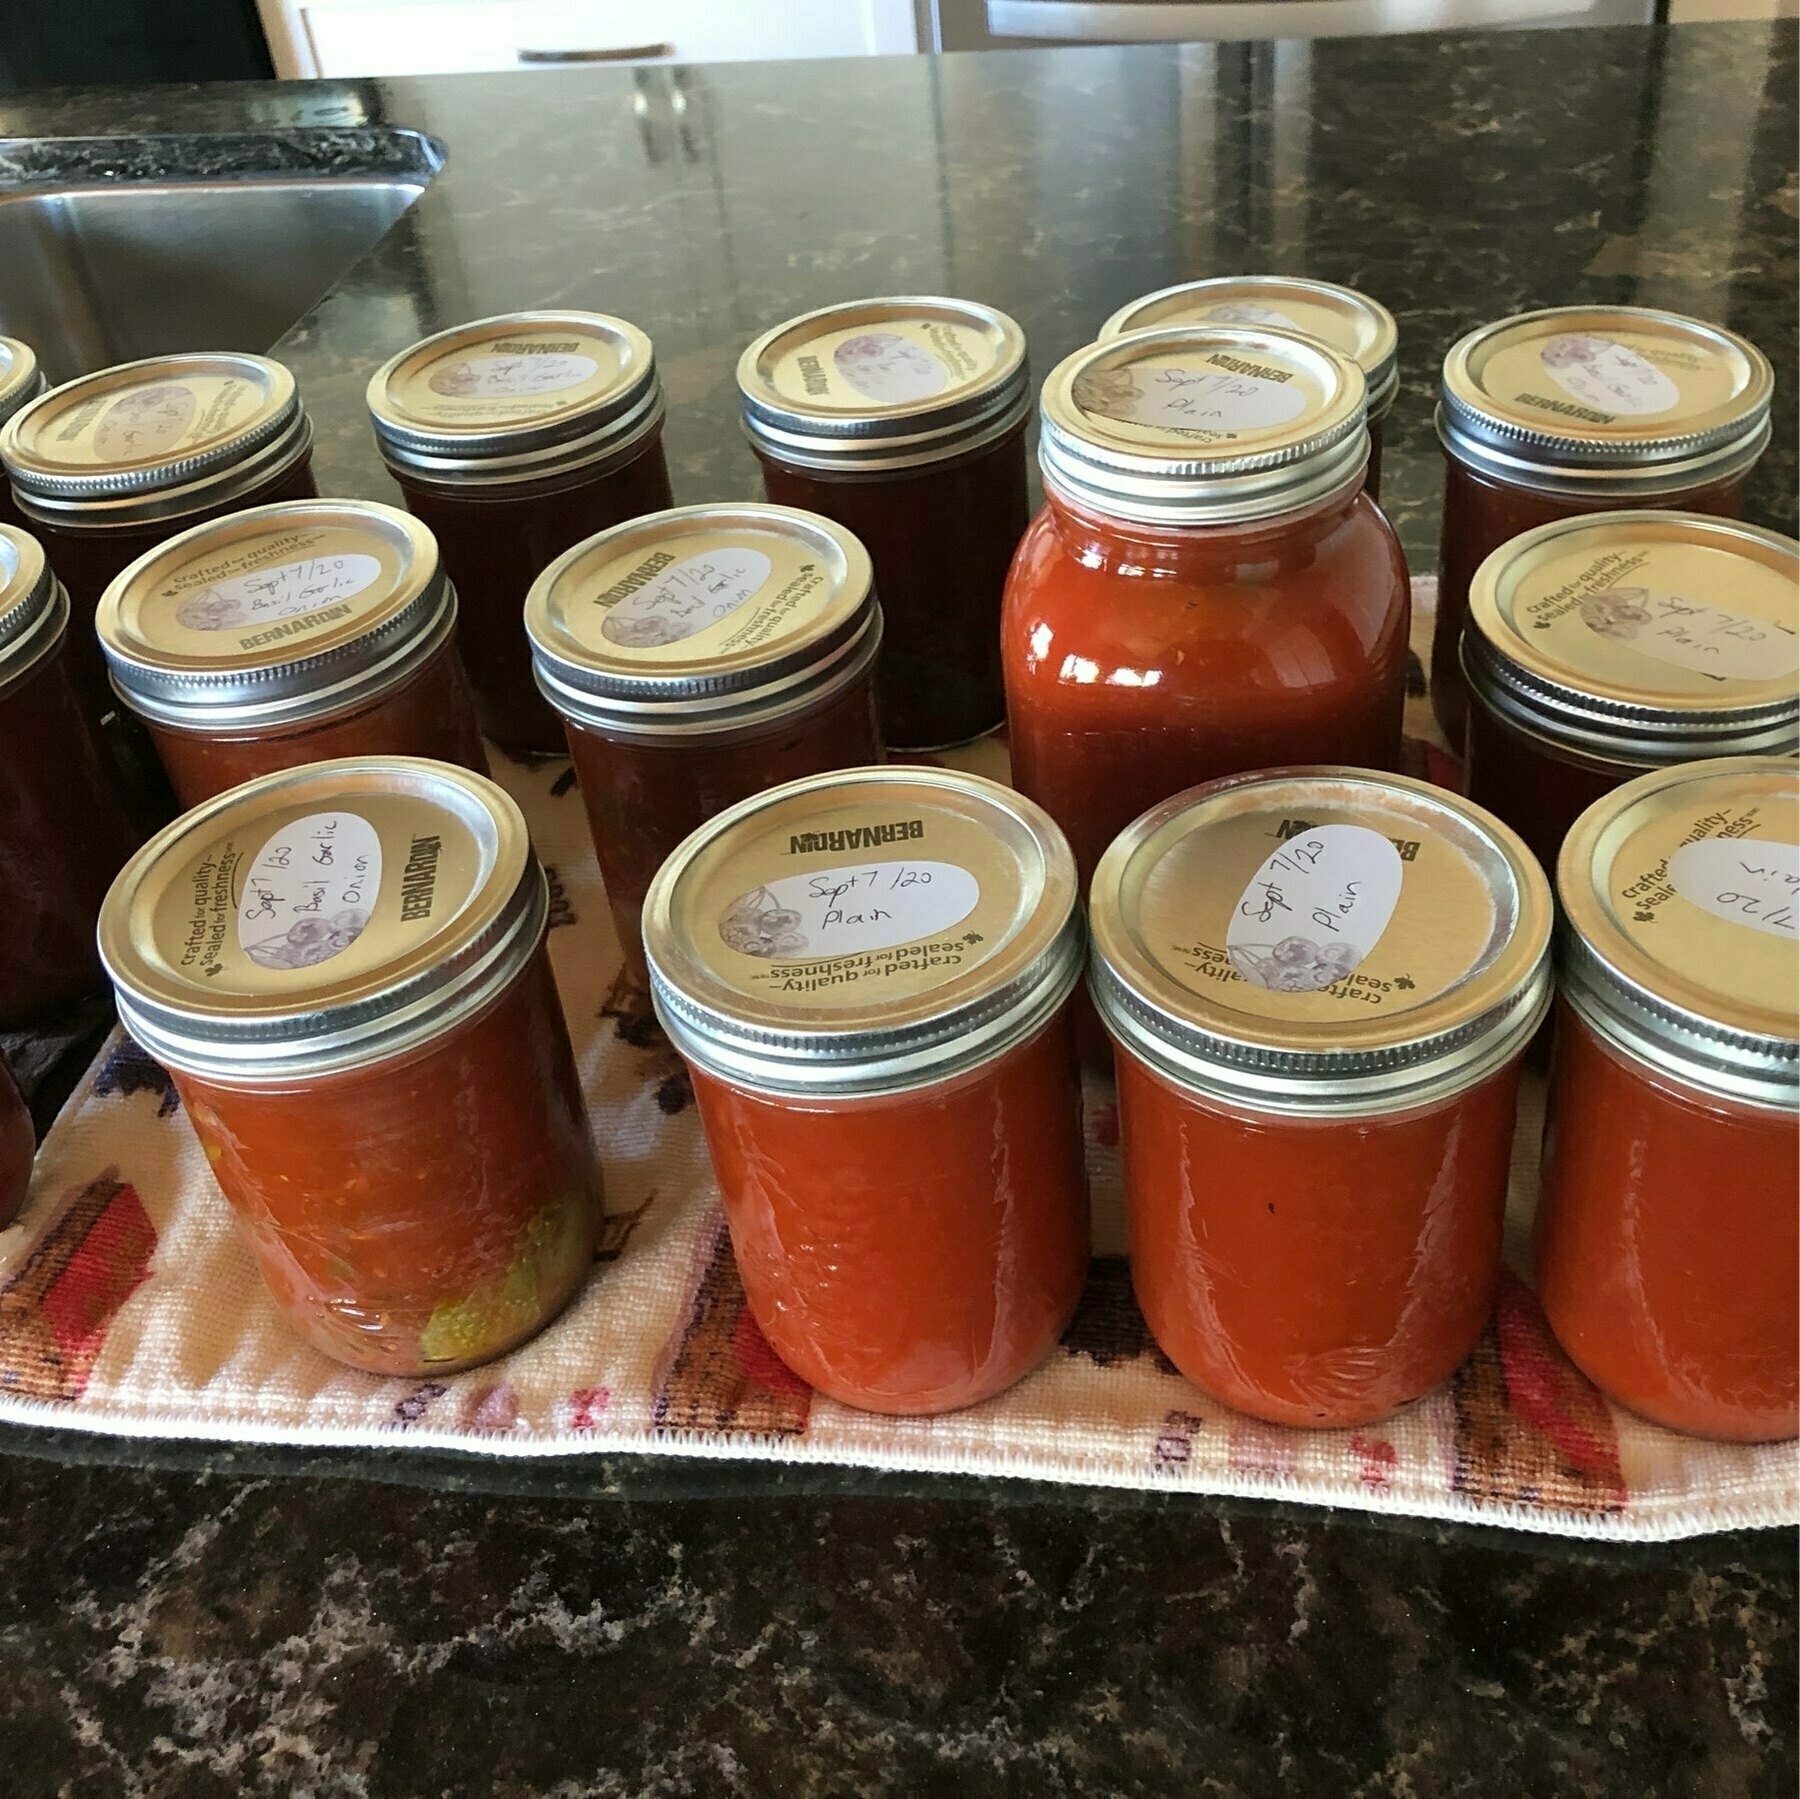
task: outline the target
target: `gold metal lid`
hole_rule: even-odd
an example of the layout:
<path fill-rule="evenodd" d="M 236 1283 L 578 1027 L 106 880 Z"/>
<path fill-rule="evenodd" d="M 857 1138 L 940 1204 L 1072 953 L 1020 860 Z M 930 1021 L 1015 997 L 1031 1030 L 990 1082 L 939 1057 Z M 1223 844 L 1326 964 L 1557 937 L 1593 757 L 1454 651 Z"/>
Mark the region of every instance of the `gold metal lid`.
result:
<path fill-rule="evenodd" d="M 9 418 L 45 390 L 46 380 L 35 354 L 27 344 L 16 338 L 0 336 L 0 424 Z"/>
<path fill-rule="evenodd" d="M 15 414 L 0 435 L 0 455 L 24 511 L 53 522 L 134 524 L 206 508 L 272 479 L 309 449 L 312 433 L 291 372 L 270 358 L 238 353 L 200 353 L 158 357 L 109 368 L 53 388 Z"/>
<path fill-rule="evenodd" d="M 532 311 L 495 316 L 442 331 L 404 350 L 379 368 L 368 383 L 367 402 L 379 446 L 387 463 L 409 475 L 458 486 L 533 480 L 602 462 L 626 459 L 662 421 L 663 401 L 651 341 L 637 326 L 605 314 L 580 311 Z"/>
<path fill-rule="evenodd" d="M 1789 758 L 1743 757 L 1692 763 L 1643 775 L 1615 790 L 1584 812 L 1565 839 L 1556 874 L 1565 921 L 1561 936 L 1562 990 L 1572 1006 L 1598 1033 L 1663 1073 L 1727 1098 L 1786 1109 L 1800 1100 L 1800 771 Z"/>
<path fill-rule="evenodd" d="M 1368 456 L 1364 377 L 1352 359 L 1313 338 L 1265 327 L 1187 325 L 1132 333 L 1081 349 L 1053 369 L 1042 387 L 1040 460 L 1047 487 L 1106 515 L 1156 524 L 1222 524 L 1245 522 L 1300 508 L 1358 485 Z"/>
<path fill-rule="evenodd" d="M 911 467 L 965 453 L 1000 438 L 1020 423 L 1029 408 L 1025 337 L 1017 322 L 996 309 L 964 300 L 900 295 L 826 307 L 773 327 L 742 352 L 737 371 L 745 427 L 754 444 L 785 462 L 823 469 L 874 471 Z"/>
<path fill-rule="evenodd" d="M 524 611 L 539 685 L 554 708 L 576 722 L 647 736 L 711 735 L 812 706 L 868 668 L 879 646 L 881 628 L 867 551 L 853 534 L 831 521 L 798 509 L 758 503 L 692 505 L 651 514 L 588 538 L 557 559 L 533 582 Z"/>
<path fill-rule="evenodd" d="M 69 611 L 68 599 L 49 569 L 41 545 L 28 532 L 0 523 L 0 692 L 11 688 L 56 648 L 67 626 Z"/>
<path fill-rule="evenodd" d="M 96 627 L 115 687 L 134 710 L 161 723 L 196 729 L 280 724 L 321 717 L 367 701 L 409 676 L 447 640 L 454 626 L 457 599 L 441 569 L 436 542 L 427 527 L 399 509 L 367 501 L 317 500 L 247 509 L 183 532 L 134 561 L 108 586 L 97 607 Z"/>
<path fill-rule="evenodd" d="M 1183 324 L 1246 324 L 1294 331 L 1319 339 L 1357 362 L 1367 382 L 1369 416 L 1374 420 L 1390 409 L 1398 387 L 1398 325 L 1388 308 L 1356 289 L 1315 279 L 1274 275 L 1223 275 L 1196 280 L 1157 290 L 1123 306 L 1102 325 L 1098 338 L 1102 341 L 1133 331 Z"/>
<path fill-rule="evenodd" d="M 1013 790 L 978 777 L 946 770 L 893 766 L 846 770 L 793 782 L 741 802 L 691 835 L 667 859 L 644 900 L 644 937 L 657 1013 L 682 1054 L 710 1073 L 763 1090 L 814 1096 L 898 1091 L 961 1073 L 1003 1052 L 1049 1021 L 1079 979 L 1082 940 L 1073 852 L 1048 815 Z"/>
<path fill-rule="evenodd" d="M 1604 756 L 1648 764 L 1693 760 L 1699 756 L 1790 751 L 1800 745 L 1800 543 L 1771 531 L 1699 514 L 1636 510 L 1576 516 L 1534 529 L 1504 544 L 1485 560 L 1473 578 L 1463 656 L 1470 686 L 1489 707 L 1525 731 Z"/>
<path fill-rule="evenodd" d="M 1472 331 L 1451 348 L 1444 361 L 1438 427 L 1447 448 L 1469 465 L 1504 480 L 1546 491 L 1593 495 L 1673 492 L 1732 477 L 1751 466 L 1768 442 L 1773 372 L 1760 350 L 1736 333 L 1679 315 L 1645 308 L 1573 306 L 1522 314 Z"/>
<path fill-rule="evenodd" d="M 101 911 L 99 945 L 127 1028 L 148 1052 L 177 1070 L 241 1083 L 329 1072 L 382 1060 L 434 1039 L 488 1004 L 528 960 L 546 929 L 547 890 L 518 807 L 495 783 L 460 769 L 412 757 L 331 760 L 262 777 L 208 801 L 164 829 L 137 853 L 114 882 Z"/>
<path fill-rule="evenodd" d="M 1108 1030 L 1137 1056 L 1191 1090 L 1269 1111 L 1342 1114 L 1390 1111 L 1444 1097 L 1478 1082 L 1524 1046 L 1548 1002 L 1552 900 L 1546 878 L 1517 835 L 1479 807 L 1425 782 L 1353 769 L 1299 768 L 1235 776 L 1178 794 L 1129 826 L 1102 857 L 1090 888 L 1093 991 Z"/>

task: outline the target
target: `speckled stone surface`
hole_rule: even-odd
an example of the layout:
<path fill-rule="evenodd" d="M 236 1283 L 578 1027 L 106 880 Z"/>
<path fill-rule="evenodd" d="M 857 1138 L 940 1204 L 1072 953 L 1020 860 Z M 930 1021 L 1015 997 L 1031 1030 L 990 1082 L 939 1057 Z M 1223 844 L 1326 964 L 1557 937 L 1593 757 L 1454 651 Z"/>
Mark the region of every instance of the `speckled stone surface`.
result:
<path fill-rule="evenodd" d="M 420 1455 L 221 1451 L 13 1431 L 0 1444 L 0 1795 L 567 1798 L 687 1794 L 1632 1795 L 1786 1799 L 1796 1788 L 1795 1542 L 1780 1532 L 1626 1549 L 1183 1498 L 630 1459 L 513 1464 Z M 736 430 L 732 370 L 738 347 L 770 322 L 833 299 L 904 290 L 963 293 L 1002 305 L 1025 323 L 1040 374 L 1128 297 L 1192 274 L 1254 268 L 1309 272 L 1367 287 L 1400 315 L 1404 387 L 1388 429 L 1387 499 L 1418 567 L 1430 566 L 1439 472 L 1429 408 L 1441 349 L 1484 318 L 1567 299 L 1675 305 L 1747 331 L 1777 365 L 1776 441 L 1749 494 L 1752 518 L 1794 529 L 1795 29 L 1736 25 L 1208 48 L 1016 52 L 946 58 L 35 97 L 0 104 L 3 136 L 172 134 L 123 152 L 0 145 L 0 184 L 110 166 L 307 169 L 368 151 L 368 127 L 416 128 L 447 148 L 447 167 L 390 235 L 283 344 L 320 429 L 317 466 L 326 491 L 388 495 L 360 409 L 369 368 L 422 333 L 491 310 L 572 304 L 623 313 L 654 335 L 671 404 L 667 441 L 680 501 L 754 493 L 755 464 Z"/>

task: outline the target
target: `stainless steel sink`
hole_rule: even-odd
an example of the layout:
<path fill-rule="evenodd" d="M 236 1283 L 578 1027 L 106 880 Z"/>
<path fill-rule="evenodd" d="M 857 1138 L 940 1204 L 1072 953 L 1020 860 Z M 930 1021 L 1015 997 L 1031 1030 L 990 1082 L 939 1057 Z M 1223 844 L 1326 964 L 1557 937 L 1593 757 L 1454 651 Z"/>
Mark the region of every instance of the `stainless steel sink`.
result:
<path fill-rule="evenodd" d="M 322 127 L 267 135 L 0 140 L 0 330 L 33 346 L 53 383 L 118 362 L 172 351 L 206 349 L 267 350 L 382 239 L 443 166 L 442 146 L 418 133 L 395 129 Z"/>

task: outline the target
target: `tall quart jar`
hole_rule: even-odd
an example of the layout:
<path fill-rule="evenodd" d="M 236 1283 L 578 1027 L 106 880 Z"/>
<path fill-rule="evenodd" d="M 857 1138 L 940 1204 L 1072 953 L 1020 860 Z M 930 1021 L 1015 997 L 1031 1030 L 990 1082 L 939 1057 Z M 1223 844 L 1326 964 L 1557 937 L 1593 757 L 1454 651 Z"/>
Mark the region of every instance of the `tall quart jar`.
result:
<path fill-rule="evenodd" d="M 1200 782 L 1243 771 L 1302 762 L 1393 768 L 1399 759 L 1410 609 L 1405 560 L 1392 528 L 1362 486 L 1367 453 L 1362 374 L 1353 362 L 1318 341 L 1264 327 L 1182 326 L 1127 335 L 1076 352 L 1044 382 L 1040 452 L 1047 502 L 1020 546 L 1007 587 L 1003 641 L 1014 780 L 1068 833 L 1085 881 L 1119 831 L 1151 806 Z"/>
<path fill-rule="evenodd" d="M 1550 998 L 1551 897 L 1547 880 L 1516 835 L 1476 807 L 1426 783 L 1352 770 L 1298 769 L 1247 775 L 1182 794 L 1140 818 L 1106 853 L 1091 888 L 1092 989 L 1115 1048 L 1133 1285 L 1152 1334 L 1175 1365 L 1208 1396 L 1265 1421 L 1318 1428 L 1369 1423 L 1432 1389 L 1466 1357 L 1488 1318 L 1498 1277 L 1520 1060 Z"/>
<path fill-rule="evenodd" d="M 1370 448 L 1364 483 L 1372 498 L 1379 499 L 1384 423 L 1398 393 L 1398 326 L 1389 309 L 1356 289 L 1310 278 L 1273 275 L 1223 275 L 1160 289 L 1122 307 L 1100 328 L 1101 341 L 1135 330 L 1162 328 L 1178 324 L 1250 324 L 1294 330 L 1319 339 L 1356 361 L 1365 377 Z"/>
<path fill-rule="evenodd" d="M 594 533 L 669 506 L 672 497 L 662 446 L 664 403 L 650 340 L 632 324 L 599 313 L 548 311 L 502 315 L 442 331 L 398 354 L 373 375 L 366 396 L 379 448 L 411 511 L 431 527 L 460 598 L 462 650 L 485 733 L 506 750 L 521 755 L 562 753 L 562 726 L 537 690 L 520 616 L 532 580 L 564 551 Z"/>
<path fill-rule="evenodd" d="M 966 742 L 1000 725 L 1004 716 L 998 615 L 1009 561 L 1030 516 L 1024 443 L 1030 401 L 1024 334 L 1013 319 L 993 308 L 962 300 L 898 296 L 829 307 L 778 325 L 747 347 L 737 367 L 745 427 L 761 464 L 768 499 L 833 518 L 867 546 L 888 622 L 877 682 L 884 737 L 891 749 L 922 752 Z"/>
<path fill-rule="evenodd" d="M 525 621 L 543 691 L 563 721 L 626 968 L 641 983 L 645 976 L 640 921 L 645 892 L 662 861 L 692 831 L 741 799 L 799 777 L 880 760 L 873 677 L 883 632 L 867 554 L 851 534 L 825 519 L 784 507 L 746 503 L 672 509 L 601 534 L 559 557 L 532 586 Z"/>
<path fill-rule="evenodd" d="M 96 627 L 116 692 L 145 725 L 183 808 L 261 775 L 343 756 L 410 755 L 448 761 L 486 774 L 485 754 L 455 642 L 457 602 L 428 529 L 405 513 L 372 501 L 319 500 L 254 508 L 185 532 L 132 564 L 106 589 Z"/>
<path fill-rule="evenodd" d="M 202 804 L 150 841 L 114 883 L 100 922 L 100 943 L 126 1029 L 171 1072 L 191 1124 L 281 1313 L 324 1354 L 373 1373 L 418 1375 L 454 1371 L 502 1353 L 540 1330 L 585 1283 L 603 1217 L 603 1196 L 574 1063 L 545 950 L 548 892 L 517 805 L 487 779 L 423 759 L 377 758 L 326 762 L 265 777 Z"/>
<path fill-rule="evenodd" d="M 645 934 L 657 1012 L 689 1068 L 750 1310 L 768 1343 L 792 1370 L 833 1400 L 888 1413 L 937 1413 L 978 1402 L 1019 1380 L 1052 1350 L 1077 1303 L 1088 1264 L 1088 1225 L 1078 1079 L 1066 1002 L 1081 974 L 1082 938 L 1073 863 L 1065 841 L 1042 810 L 1001 785 L 949 771 L 899 767 L 848 771 L 790 784 L 737 805 L 691 836 L 664 864 L 645 904 Z"/>
<path fill-rule="evenodd" d="M 1789 758 L 1727 758 L 1652 772 L 1616 789 L 1582 815 L 1564 845 L 1557 877 L 1563 912 L 1561 991 L 1535 1248 L 1538 1287 L 1548 1321 L 1570 1358 L 1612 1399 L 1662 1425 L 1708 1437 L 1753 1441 L 1792 1437 L 1800 1426 L 1800 992 L 1800 776 Z"/>
<path fill-rule="evenodd" d="M 107 987 L 94 943 L 94 928 L 109 884 L 140 841 L 113 767 L 70 665 L 68 637 L 71 626 L 69 602 L 35 538 L 11 526 L 0 528 L 0 795 L 0 1030 L 20 1029 Z"/>
<path fill-rule="evenodd" d="M 1505 542 L 1533 528 L 1580 514 L 1644 507 L 1737 516 L 1744 480 L 1769 441 L 1772 376 L 1768 362 L 1752 344 L 1725 329 L 1664 311 L 1576 305 L 1523 314 L 1479 328 L 1461 339 L 1445 356 L 1437 423 L 1447 460 L 1430 687 L 1437 718 L 1453 746 L 1463 743 L 1467 707 L 1458 653 L 1471 583 L 1482 561 Z"/>
<path fill-rule="evenodd" d="M 0 428 L 28 403 L 44 391 L 47 381 L 34 353 L 22 340 L 0 336 Z M 0 482 L 0 523 L 23 526 L 25 522 L 13 498 L 9 483 Z"/>
<path fill-rule="evenodd" d="M 1537 528 L 1497 549 L 1474 575 L 1462 659 L 1469 700 L 1467 793 L 1510 823 L 1551 871 L 1574 819 L 1604 794 L 1649 769 L 1712 756 L 1791 753 L 1800 745 L 1800 544 L 1772 532 L 1695 513 L 1632 511 L 1580 517 Z"/>

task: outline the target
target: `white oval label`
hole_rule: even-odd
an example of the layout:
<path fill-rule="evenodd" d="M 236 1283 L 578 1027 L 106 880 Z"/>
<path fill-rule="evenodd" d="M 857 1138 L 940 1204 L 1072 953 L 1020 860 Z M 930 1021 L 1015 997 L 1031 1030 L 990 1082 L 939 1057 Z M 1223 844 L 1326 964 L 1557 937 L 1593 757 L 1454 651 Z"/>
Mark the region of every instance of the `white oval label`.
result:
<path fill-rule="evenodd" d="M 1074 382 L 1074 403 L 1087 413 L 1138 425 L 1179 430 L 1212 432 L 1268 429 L 1291 421 L 1304 411 L 1308 402 L 1304 389 L 1260 377 L 1217 370 L 1143 366 L 1086 371 Z"/>
<path fill-rule="evenodd" d="M 367 820 L 352 812 L 333 812 L 303 816 L 271 835 L 247 866 L 237 920 L 238 945 L 258 965 L 272 970 L 314 967 L 349 948 L 368 925 L 380 888 L 382 858 L 378 835 Z"/>
<path fill-rule="evenodd" d="M 94 436 L 95 453 L 101 460 L 125 463 L 143 460 L 175 447 L 189 429 L 198 410 L 194 390 L 182 383 L 169 383 L 126 392 L 111 404 L 102 417 Z"/>
<path fill-rule="evenodd" d="M 1647 415 L 1669 411 L 1679 403 L 1680 392 L 1668 376 L 1634 350 L 1604 338 L 1574 333 L 1551 337 L 1538 352 L 1544 369 L 1566 392 L 1596 409 L 1630 415 Z"/>
<path fill-rule="evenodd" d="M 780 878 L 738 897 L 718 919 L 721 939 L 739 953 L 769 960 L 818 959 L 888 948 L 944 932 L 964 920 L 980 901 L 980 887 L 971 872 L 957 865 L 933 861 L 900 861 L 849 866 Z"/>
<path fill-rule="evenodd" d="M 1733 839 L 1709 838 L 1683 844 L 1672 854 L 1667 867 L 1670 881 L 1681 896 L 1712 915 L 1786 940 L 1796 939 L 1800 897 L 1800 845 L 1751 838 Z"/>
<path fill-rule="evenodd" d="M 1291 329 L 1300 329 L 1296 321 L 1277 309 L 1248 301 L 1231 301 L 1215 305 L 1203 315 L 1207 320 L 1228 323 L 1259 324 Z"/>
<path fill-rule="evenodd" d="M 183 597 L 176 609 L 176 621 L 187 629 L 203 632 L 221 631 L 308 613 L 357 596 L 379 579 L 383 570 L 377 558 L 360 552 L 295 561 L 227 578 Z"/>
<path fill-rule="evenodd" d="M 772 575 L 772 559 L 752 547 L 727 547 L 686 558 L 669 566 L 608 610 L 600 628 L 602 637 L 626 649 L 651 649 L 683 641 L 730 616 L 757 594 Z"/>
<path fill-rule="evenodd" d="M 589 356 L 573 353 L 498 356 L 460 360 L 431 370 L 427 384 L 433 392 L 448 398 L 518 397 L 559 393 L 590 380 L 598 372 L 599 364 Z"/>
<path fill-rule="evenodd" d="M 1404 868 L 1397 847 L 1377 831 L 1357 825 L 1329 825 L 1298 832 L 1262 864 L 1243 892 L 1227 926 L 1226 949 L 1233 969 L 1248 982 L 1279 992 L 1306 993 L 1322 991 L 1348 976 L 1373 951 L 1387 926 L 1400 895 Z"/>
<path fill-rule="evenodd" d="M 1618 587 L 1582 599 L 1579 617 L 1591 632 L 1668 664 L 1723 680 L 1764 680 L 1782 678 L 1800 672 L 1800 639 L 1781 627 L 1673 594 L 1640 587 Z"/>
<path fill-rule="evenodd" d="M 866 398 L 884 405 L 929 397 L 942 391 L 949 383 L 949 371 L 925 348 L 892 332 L 866 332 L 841 341 L 833 352 L 833 363 L 849 385 Z"/>

